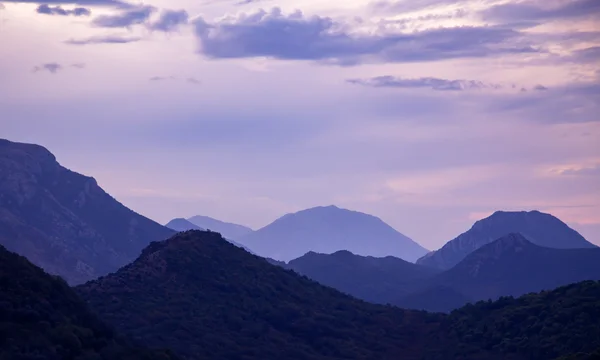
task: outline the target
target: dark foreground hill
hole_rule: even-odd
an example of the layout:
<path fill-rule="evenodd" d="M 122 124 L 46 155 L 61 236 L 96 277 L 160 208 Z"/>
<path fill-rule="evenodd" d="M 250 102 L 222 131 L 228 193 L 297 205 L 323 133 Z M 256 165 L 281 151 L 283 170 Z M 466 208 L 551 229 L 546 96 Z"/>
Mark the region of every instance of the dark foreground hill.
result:
<path fill-rule="evenodd" d="M 377 217 L 359 212 L 339 208 L 335 206 L 325 206 L 308 209 L 294 213 L 285 215 L 267 226 L 246 235 L 236 240 L 250 248 L 261 256 L 286 262 L 299 257 L 310 251 L 318 253 L 329 254 L 342 250 L 347 250 L 362 256 L 376 256 L 380 257 L 393 256 L 409 261 L 414 261 L 428 252 L 411 239 L 397 231 Z"/>
<path fill-rule="evenodd" d="M 174 356 L 165 351 L 150 351 L 134 345 L 129 341 L 116 335 L 112 329 L 99 320 L 90 312 L 85 304 L 65 282 L 59 278 L 49 275 L 23 257 L 8 251 L 0 244 L 0 360 L 115 360 L 175 360 Z"/>
<path fill-rule="evenodd" d="M 61 166 L 49 151 L 38 145 L 16 143 L 0 139 L 0 216 L 0 243 L 10 250 L 25 256 L 32 262 L 50 273 L 60 275 L 70 283 L 77 284 L 113 271 L 135 259 L 151 241 L 164 239 L 172 235 L 173 231 L 128 209 L 101 189 L 94 179 L 71 171 Z"/>
<path fill-rule="evenodd" d="M 362 302 L 269 263 L 224 241 L 218 233 L 190 231 L 178 234 L 166 241 L 152 243 L 135 262 L 110 275 L 77 287 L 77 291 L 102 317 L 127 334 L 150 346 L 167 347 L 190 359 L 288 359 L 335 360 L 348 359 L 533 359 L 530 354 L 550 354 L 545 359 L 582 352 L 590 352 L 597 348 L 597 312 L 600 305 L 600 284 L 591 282 L 521 299 L 479 304 L 449 315 L 410 311 Z M 559 343 L 553 342 L 567 338 L 576 333 L 575 338 Z"/>
<path fill-rule="evenodd" d="M 522 211 L 516 212 L 498 211 L 488 217 L 478 221 L 467 231 L 444 245 L 441 249 L 429 253 L 421 258 L 416 263 L 445 270 L 452 268 L 469 254 L 483 246 L 511 233 L 520 233 L 529 241 L 537 245 L 544 247 L 561 249 L 582 248 L 596 248 L 596 246 L 589 242 L 576 231 L 554 216 L 537 211 Z"/>
<path fill-rule="evenodd" d="M 127 334 L 149 345 L 170 348 L 191 359 L 383 359 L 420 359 L 431 337 L 438 337 L 435 331 L 441 320 L 441 316 L 407 311 L 364 303 L 269 263 L 264 259 L 252 255 L 224 241 L 218 233 L 190 231 L 178 234 L 167 241 L 152 243 L 135 262 L 110 275 L 87 283 L 77 288 L 82 297 L 105 319 Z"/>
<path fill-rule="evenodd" d="M 370 302 L 384 304 L 408 294 L 414 286 L 413 282 L 420 282 L 439 273 L 436 269 L 414 264 L 391 256 L 380 258 L 359 256 L 347 251 L 339 251 L 332 254 L 319 254 L 310 252 L 299 258 L 288 262 L 287 267 L 320 283 L 334 288 L 340 291 Z"/>

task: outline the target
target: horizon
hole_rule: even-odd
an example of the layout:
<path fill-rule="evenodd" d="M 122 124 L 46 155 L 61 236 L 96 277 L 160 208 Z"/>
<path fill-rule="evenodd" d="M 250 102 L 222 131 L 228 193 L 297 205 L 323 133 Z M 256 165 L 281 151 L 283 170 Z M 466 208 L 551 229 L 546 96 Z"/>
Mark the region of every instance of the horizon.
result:
<path fill-rule="evenodd" d="M 600 8 L 594 0 L 553 1 L 401 0 L 333 2 L 269 0 L 231 1 L 151 0 L 137 6 L 114 0 L 48 0 L 0 0 L 0 80 L 1 136 L 9 140 L 43 145 L 68 169 L 94 177 L 103 189 L 132 210 L 163 224 L 176 217 L 201 215 L 257 229 L 286 214 L 328 203 L 375 216 L 428 249 L 434 251 L 494 211 L 539 211 L 556 216 L 596 245 L 600 245 L 600 26 Z"/>

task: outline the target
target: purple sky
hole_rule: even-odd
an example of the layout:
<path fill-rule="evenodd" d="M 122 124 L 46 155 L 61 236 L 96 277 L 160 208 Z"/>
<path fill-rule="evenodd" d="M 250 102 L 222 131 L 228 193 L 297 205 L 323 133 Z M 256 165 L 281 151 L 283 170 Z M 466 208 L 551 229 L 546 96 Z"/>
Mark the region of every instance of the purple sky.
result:
<path fill-rule="evenodd" d="M 48 147 L 66 167 L 96 178 L 102 187 L 130 208 L 163 223 L 175 217 L 201 214 L 258 228 L 286 213 L 318 205 L 335 205 L 374 214 L 430 249 L 437 248 L 495 210 L 539 210 L 555 214 L 596 244 L 600 242 L 600 4 L 597 0 L 548 1 L 402 0 L 395 1 L 237 0 L 158 0 L 136 5 L 114 0 L 0 1 L 0 136 L 11 140 L 38 143 Z"/>

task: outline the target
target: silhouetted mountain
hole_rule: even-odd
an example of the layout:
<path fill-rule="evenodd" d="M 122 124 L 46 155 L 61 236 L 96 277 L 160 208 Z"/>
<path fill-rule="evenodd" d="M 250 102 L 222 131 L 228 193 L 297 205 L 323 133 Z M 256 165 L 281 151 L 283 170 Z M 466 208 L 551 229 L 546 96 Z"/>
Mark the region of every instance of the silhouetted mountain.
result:
<path fill-rule="evenodd" d="M 247 360 L 278 359 L 316 359 L 320 360 L 373 359 L 549 359 L 578 352 L 590 352 L 596 348 L 599 330 L 597 323 L 600 307 L 600 283 L 591 282 L 574 285 L 551 292 L 517 299 L 503 299 L 493 303 L 482 302 L 453 313 L 449 316 L 402 310 L 394 307 L 369 304 L 352 298 L 267 262 L 223 241 L 220 235 L 210 232 L 191 231 L 178 234 L 166 241 L 152 243 L 136 261 L 113 274 L 77 287 L 78 291 L 100 315 L 126 333 L 149 345 L 169 347 L 189 359 L 243 359 Z M 547 354 L 552 356 L 532 357 L 531 354 Z"/>
<path fill-rule="evenodd" d="M 476 300 L 494 299 L 503 296 L 519 296 L 527 293 L 553 289 L 557 287 L 585 280 L 600 280 L 600 248 L 576 249 L 556 249 L 543 247 L 533 244 L 520 234 L 509 234 L 475 251 L 453 268 L 439 275 L 435 279 L 436 284 L 441 284 L 454 288 L 469 298 Z"/>
<path fill-rule="evenodd" d="M 112 329 L 103 323 L 90 312 L 85 304 L 62 279 L 49 275 L 29 262 L 26 258 L 10 252 L 0 245 L 0 359 L 5 360 L 47 359 L 52 360 L 72 359 L 85 360 L 171 360 L 176 358 L 167 352 L 145 350 L 125 339 L 116 335 Z"/>
<path fill-rule="evenodd" d="M 370 302 L 385 304 L 406 295 L 412 288 L 411 282 L 420 281 L 432 277 L 440 271 L 435 269 L 410 263 L 401 259 L 390 256 L 382 258 L 366 257 L 355 255 L 348 251 L 343 250 L 330 254 L 318 254 L 314 252 L 310 252 L 303 256 L 288 263 L 287 267 L 320 283 L 334 288 L 340 291 Z"/>
<path fill-rule="evenodd" d="M 204 229 L 208 229 L 220 233 L 224 237 L 228 239 L 236 240 L 254 231 L 251 228 L 241 225 L 225 222 L 206 216 L 197 215 L 186 219 L 196 225 Z"/>
<path fill-rule="evenodd" d="M 355 254 L 366 256 L 394 256 L 409 261 L 413 261 L 425 254 L 427 250 L 386 224 L 379 218 L 358 212 L 338 208 L 334 206 L 327 206 L 308 209 L 281 217 L 269 225 L 239 239 L 240 243 L 248 246 L 259 255 L 282 261 L 289 261 L 305 254 L 310 251 L 327 254 L 342 250 L 348 250 Z"/>
<path fill-rule="evenodd" d="M 553 289 L 557 287 L 586 280 L 600 280 L 600 248 L 574 249 L 557 249 L 541 247 L 532 243 L 520 234 L 510 234 L 480 248 L 470 254 L 456 266 L 420 284 L 420 289 L 406 298 L 397 300 L 394 304 L 410 308 L 421 308 L 432 311 L 448 308 L 446 300 L 432 290 L 441 287 L 451 288 L 466 299 L 479 300 L 496 299 L 502 296 L 519 296 L 527 293 Z M 452 301 L 453 308 L 464 304 Z"/>
<path fill-rule="evenodd" d="M 499 211 L 486 218 L 478 221 L 466 232 L 445 244 L 441 249 L 427 254 L 418 260 L 417 263 L 445 270 L 450 268 L 457 264 L 472 252 L 489 243 L 510 233 L 520 233 L 533 243 L 545 247 L 562 249 L 575 248 L 592 248 L 597 247 L 584 239 L 581 235 L 554 216 L 536 211 L 509 212 Z"/>
<path fill-rule="evenodd" d="M 190 230 L 205 230 L 199 226 L 198 226 L 183 218 L 175 218 L 167 223 L 165 226 L 178 232 L 180 232 Z"/>
<path fill-rule="evenodd" d="M 51 273 L 60 275 L 72 283 L 80 283 L 115 270 L 136 258 L 144 247 L 154 240 L 164 239 L 172 235 L 173 231 L 128 209 L 102 190 L 93 178 L 81 175 L 62 167 L 48 150 L 38 145 L 16 143 L 0 139 L 0 216 L 0 243 L 10 250 L 26 256 L 29 260 Z"/>
<path fill-rule="evenodd" d="M 441 317 L 364 303 L 281 268 L 226 243 L 218 233 L 190 231 L 178 234 L 166 241 L 152 243 L 136 261 L 115 273 L 77 287 L 79 292 L 99 314 L 122 331 L 151 346 L 169 347 L 188 359 L 367 359 L 416 359 L 421 358 L 432 331 Z"/>

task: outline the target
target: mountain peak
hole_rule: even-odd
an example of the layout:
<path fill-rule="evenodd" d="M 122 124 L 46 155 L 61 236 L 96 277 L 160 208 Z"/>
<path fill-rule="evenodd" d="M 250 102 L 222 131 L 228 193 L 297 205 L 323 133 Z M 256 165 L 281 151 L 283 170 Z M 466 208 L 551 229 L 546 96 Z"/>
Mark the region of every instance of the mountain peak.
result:
<path fill-rule="evenodd" d="M 442 248 L 423 257 L 417 261 L 419 264 L 436 267 L 442 269 L 448 269 L 457 264 L 469 254 L 479 248 L 511 233 L 519 233 L 531 243 L 545 247 L 562 249 L 575 248 L 593 248 L 597 247 L 584 239 L 581 235 L 559 219 L 549 214 L 535 210 L 531 211 L 497 211 L 485 218 L 477 221 L 469 230 L 445 244 Z"/>
<path fill-rule="evenodd" d="M 345 250 L 358 255 L 383 257 L 389 254 L 412 262 L 428 251 L 409 238 L 397 231 L 375 216 L 355 211 L 340 208 L 334 205 L 310 208 L 286 215 L 276 220 L 272 223 L 240 239 L 241 243 L 247 245 L 260 255 L 278 260 L 289 261 L 305 254 L 309 251 L 325 254 L 330 254 L 340 250 Z"/>

